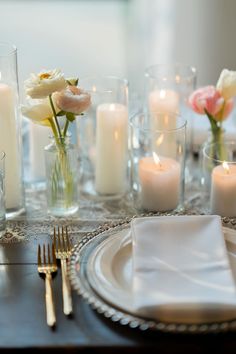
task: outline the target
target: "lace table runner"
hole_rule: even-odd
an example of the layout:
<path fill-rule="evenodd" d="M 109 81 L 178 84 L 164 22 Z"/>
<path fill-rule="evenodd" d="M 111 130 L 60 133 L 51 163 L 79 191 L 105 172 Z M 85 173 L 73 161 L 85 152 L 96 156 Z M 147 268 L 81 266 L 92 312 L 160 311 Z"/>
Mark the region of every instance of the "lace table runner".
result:
<path fill-rule="evenodd" d="M 53 231 L 53 226 L 67 225 L 69 227 L 71 239 L 75 242 L 81 238 L 86 232 L 90 232 L 97 229 L 101 225 L 113 223 L 123 219 L 132 217 L 134 215 L 141 215 L 135 208 L 129 196 L 119 201 L 115 200 L 105 201 L 98 201 L 81 197 L 78 212 L 70 218 L 56 218 L 47 214 L 46 199 L 45 190 L 26 189 L 26 212 L 15 219 L 7 221 L 7 232 L 0 242 L 2 243 L 11 242 L 28 242 L 33 239 L 38 239 L 43 234 L 47 234 L 52 235 Z M 199 185 L 198 178 L 196 180 L 186 185 L 185 198 L 185 210 L 181 213 L 186 214 L 204 214 L 206 210 L 201 206 L 205 205 Z"/>

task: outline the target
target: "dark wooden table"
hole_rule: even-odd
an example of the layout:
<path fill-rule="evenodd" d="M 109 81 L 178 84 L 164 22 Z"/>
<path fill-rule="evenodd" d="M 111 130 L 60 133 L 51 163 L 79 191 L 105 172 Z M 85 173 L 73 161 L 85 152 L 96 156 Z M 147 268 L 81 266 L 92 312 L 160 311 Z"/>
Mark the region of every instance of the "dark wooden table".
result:
<path fill-rule="evenodd" d="M 33 191 L 27 191 L 26 196 L 27 213 L 21 217 L 8 223 L 8 229 L 13 235 L 13 239 L 6 238 L 0 241 L 0 352 L 25 353 L 100 353 L 104 354 L 127 353 L 212 353 L 216 352 L 227 353 L 236 353 L 236 333 L 203 334 L 203 335 L 170 334 L 159 332 L 145 332 L 115 323 L 96 313 L 83 299 L 73 292 L 73 300 L 74 314 L 73 318 L 67 318 L 62 311 L 61 272 L 59 267 L 57 274 L 53 280 L 53 287 L 56 305 L 57 327 L 53 330 L 46 325 L 44 281 L 37 273 L 37 244 L 49 240 L 53 225 L 59 221 L 47 216 L 45 196 L 41 192 Z M 81 200 L 78 215 L 66 222 L 70 229 L 70 235 L 73 243 L 77 243 L 86 232 L 94 230 L 106 220 L 122 219 L 129 214 L 133 216 L 133 210 L 121 203 L 107 204 L 90 202 Z M 198 184 L 195 191 L 191 184 L 189 194 L 191 198 L 194 211 L 199 204 L 197 197 Z"/>
<path fill-rule="evenodd" d="M 44 280 L 38 276 L 36 262 L 38 241 L 33 239 L 25 243 L 1 243 L 0 248 L 0 352 L 13 352 L 72 353 L 127 353 L 211 353 L 217 352 L 228 353 L 236 353 L 236 333 L 228 333 L 196 335 L 170 334 L 158 332 L 143 332 L 116 324 L 98 314 L 81 298 L 77 294 L 73 293 L 74 316 L 70 318 L 65 317 L 62 310 L 61 277 L 60 268 L 53 281 L 53 286 L 56 304 L 57 327 L 53 330 L 46 325 L 44 294 Z M 41 242 L 49 238 L 46 234 L 39 237 Z"/>

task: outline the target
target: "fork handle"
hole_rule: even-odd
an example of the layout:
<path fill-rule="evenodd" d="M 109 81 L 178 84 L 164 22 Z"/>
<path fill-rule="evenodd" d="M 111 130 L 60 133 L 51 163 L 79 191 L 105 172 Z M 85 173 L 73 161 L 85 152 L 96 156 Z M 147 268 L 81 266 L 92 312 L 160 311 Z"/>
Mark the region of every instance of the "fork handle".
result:
<path fill-rule="evenodd" d="M 68 315 L 72 313 L 72 304 L 71 291 L 71 287 L 68 279 L 67 272 L 67 266 L 66 261 L 65 259 L 61 259 L 62 280 L 62 284 L 63 302 L 63 311 L 65 315 Z"/>
<path fill-rule="evenodd" d="M 52 290 L 52 278 L 50 273 L 46 273 L 45 286 L 45 294 L 46 310 L 47 322 L 48 326 L 54 326 L 56 323 L 56 319 L 54 306 Z"/>

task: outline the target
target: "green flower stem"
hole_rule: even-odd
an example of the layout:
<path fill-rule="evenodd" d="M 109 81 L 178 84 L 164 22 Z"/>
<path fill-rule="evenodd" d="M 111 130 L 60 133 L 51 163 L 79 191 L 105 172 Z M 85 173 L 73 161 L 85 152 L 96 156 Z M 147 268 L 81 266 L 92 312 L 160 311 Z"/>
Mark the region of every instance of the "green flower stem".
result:
<path fill-rule="evenodd" d="M 66 147 L 62 145 L 57 145 L 58 147 L 56 158 L 54 163 L 54 167 L 52 171 L 51 182 L 51 190 L 52 204 L 56 203 L 60 195 L 63 194 L 64 204 L 65 208 L 69 208 L 73 202 L 74 189 L 73 180 L 73 175 L 71 169 L 70 162 L 67 153 Z M 63 181 L 63 184 L 60 182 Z M 61 186 L 64 184 L 64 187 Z"/>
<path fill-rule="evenodd" d="M 69 120 L 67 118 L 66 121 L 63 131 L 63 135 L 65 138 L 68 128 L 69 124 Z"/>
<path fill-rule="evenodd" d="M 217 159 L 222 161 L 226 160 L 227 155 L 226 150 L 224 144 L 223 137 L 222 124 L 221 122 L 217 122 L 211 114 L 205 109 L 206 110 L 204 110 L 208 118 L 210 123 L 213 136 L 213 143 L 218 144 L 219 149 L 217 150 L 219 151 L 213 151 L 213 145 L 212 148 L 211 154 L 212 158 Z"/>
<path fill-rule="evenodd" d="M 56 126 L 52 118 L 48 118 L 50 124 L 54 135 L 56 140 L 57 138 L 58 140 L 58 134 Z"/>
<path fill-rule="evenodd" d="M 72 202 L 73 196 L 73 178 L 71 174 L 65 143 L 65 138 L 68 127 L 68 124 L 66 124 L 62 134 L 60 126 L 58 122 L 56 111 L 53 102 L 52 97 L 53 96 L 49 95 L 49 99 L 53 114 L 54 117 L 49 119 L 50 124 L 55 138 L 55 142 L 57 147 L 57 155 L 52 172 L 51 181 L 52 203 L 54 205 L 62 192 L 61 186 L 60 185 L 60 181 L 63 180 L 64 182 L 64 194 L 65 208 L 69 208 Z"/>
<path fill-rule="evenodd" d="M 61 137 L 62 139 L 62 136 L 60 126 L 57 119 L 57 114 L 53 103 L 52 96 L 50 93 L 49 98 L 50 103 L 53 113 L 53 117 L 54 115 L 55 122 L 60 139 Z"/>

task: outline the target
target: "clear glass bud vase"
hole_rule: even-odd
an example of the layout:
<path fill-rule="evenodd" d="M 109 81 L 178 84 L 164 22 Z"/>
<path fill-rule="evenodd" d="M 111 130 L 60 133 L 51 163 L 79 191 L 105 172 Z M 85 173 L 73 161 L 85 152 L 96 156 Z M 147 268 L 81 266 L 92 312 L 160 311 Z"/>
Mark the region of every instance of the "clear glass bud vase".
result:
<path fill-rule="evenodd" d="M 49 214 L 60 217 L 68 216 L 74 214 L 78 209 L 78 194 L 77 190 L 78 178 L 78 170 L 76 152 L 75 146 L 70 143 L 70 137 L 60 138 L 51 137 L 51 143 L 45 147 L 46 180 L 47 184 L 47 202 Z"/>

